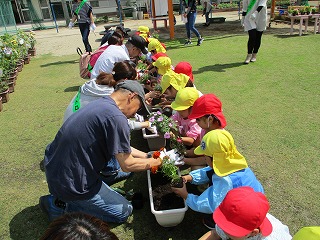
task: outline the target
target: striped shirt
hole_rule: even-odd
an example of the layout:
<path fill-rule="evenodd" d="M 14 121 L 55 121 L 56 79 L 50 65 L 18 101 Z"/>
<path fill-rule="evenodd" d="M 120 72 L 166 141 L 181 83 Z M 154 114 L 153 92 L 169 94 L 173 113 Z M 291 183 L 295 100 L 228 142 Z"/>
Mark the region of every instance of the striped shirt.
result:
<path fill-rule="evenodd" d="M 81 3 L 81 1 L 72 5 L 72 13 L 73 15 L 77 15 L 77 19 L 78 23 L 91 23 L 90 16 L 91 11 L 92 13 L 92 8 L 88 2 L 85 3 L 79 11 L 78 16 L 75 12 L 78 7 Z"/>

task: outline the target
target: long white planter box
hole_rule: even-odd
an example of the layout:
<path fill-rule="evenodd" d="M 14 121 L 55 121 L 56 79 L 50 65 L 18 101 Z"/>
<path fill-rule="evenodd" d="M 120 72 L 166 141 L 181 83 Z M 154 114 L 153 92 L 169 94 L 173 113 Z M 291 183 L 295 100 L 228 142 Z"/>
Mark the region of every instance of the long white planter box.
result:
<path fill-rule="evenodd" d="M 147 171 L 148 185 L 149 195 L 151 211 L 154 214 L 157 221 L 161 226 L 166 227 L 172 227 L 177 225 L 182 222 L 183 219 L 186 211 L 187 211 L 188 207 L 184 201 L 184 208 L 166 210 L 158 211 L 155 210 L 154 207 L 152 192 L 151 179 L 150 174 L 150 170 Z"/>

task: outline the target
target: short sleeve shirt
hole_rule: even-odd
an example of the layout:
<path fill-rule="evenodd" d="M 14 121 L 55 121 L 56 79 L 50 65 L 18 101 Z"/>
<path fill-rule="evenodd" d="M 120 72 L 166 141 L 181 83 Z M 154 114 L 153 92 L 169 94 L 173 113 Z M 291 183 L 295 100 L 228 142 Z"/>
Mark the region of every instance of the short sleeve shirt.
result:
<path fill-rule="evenodd" d="M 89 23 L 91 22 L 90 15 L 91 11 L 92 13 L 92 8 L 88 2 L 85 3 L 81 8 L 78 13 L 77 15 L 76 12 L 76 11 L 79 6 L 82 3 L 80 2 L 72 5 L 72 14 L 77 16 L 77 19 L 78 23 Z"/>
<path fill-rule="evenodd" d="M 102 183 L 99 174 L 111 157 L 119 153 L 131 153 L 130 142 L 130 131 L 126 117 L 120 110 L 112 98 L 108 97 L 101 98 L 90 103 L 69 117 L 59 130 L 53 142 L 47 146 L 44 159 L 47 179 L 50 193 L 64 201 L 85 200 L 89 199 L 98 193 Z"/>

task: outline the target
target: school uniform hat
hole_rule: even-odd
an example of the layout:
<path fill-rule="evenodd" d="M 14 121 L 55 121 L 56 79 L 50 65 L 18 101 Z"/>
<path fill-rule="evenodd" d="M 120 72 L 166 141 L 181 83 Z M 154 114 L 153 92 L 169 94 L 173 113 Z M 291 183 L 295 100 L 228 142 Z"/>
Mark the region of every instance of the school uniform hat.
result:
<path fill-rule="evenodd" d="M 249 234 L 255 229 L 259 228 L 262 235 L 265 236 L 269 236 L 272 232 L 272 225 L 266 216 L 269 210 L 270 206 L 268 201 L 266 197 L 263 193 L 259 192 L 255 192 L 253 188 L 249 187 L 239 187 L 229 191 L 224 199 L 217 209 L 213 212 L 213 218 L 217 225 L 226 233 L 235 237 L 243 237 Z"/>
<path fill-rule="evenodd" d="M 149 38 L 148 41 L 149 39 L 148 50 L 149 52 L 153 50 L 156 50 L 157 54 L 159 52 L 165 53 L 166 51 L 166 50 L 158 39 L 154 38 Z"/>
<path fill-rule="evenodd" d="M 162 93 L 164 93 L 166 89 L 170 86 L 171 86 L 178 91 L 184 88 L 185 88 L 186 85 L 189 79 L 189 78 L 187 75 L 183 74 L 178 74 L 173 71 L 174 70 L 169 69 L 166 73 L 167 74 L 164 74 L 160 83 L 162 89 Z"/>
<path fill-rule="evenodd" d="M 221 128 L 224 128 L 227 124 L 226 120 L 222 111 L 222 104 L 218 97 L 217 97 L 213 94 L 206 94 L 197 99 L 193 106 L 191 114 L 187 117 L 190 119 L 195 119 L 208 115 L 212 114 L 217 117 L 220 122 Z"/>
<path fill-rule="evenodd" d="M 158 69 L 158 74 L 163 75 L 170 69 L 171 69 L 171 59 L 168 57 L 159 57 L 154 63 L 153 61 L 153 66 L 157 67 Z"/>
<path fill-rule="evenodd" d="M 128 42 L 129 42 L 135 46 L 136 47 L 140 49 L 143 54 L 147 54 L 148 52 L 146 48 L 147 44 L 145 40 L 145 39 L 140 36 L 136 35 L 134 35 L 128 38 Z"/>
<path fill-rule="evenodd" d="M 156 54 L 151 56 L 152 60 L 155 61 L 160 57 L 168 57 L 167 54 L 160 52 L 161 53 L 156 53 Z"/>
<path fill-rule="evenodd" d="M 149 27 L 145 26 L 139 26 L 138 29 L 139 32 L 142 33 L 149 33 L 150 32 Z"/>
<path fill-rule="evenodd" d="M 312 226 L 308 227 L 304 227 L 301 229 L 294 235 L 292 240 L 319 240 L 320 238 L 320 226 Z"/>
<path fill-rule="evenodd" d="M 177 73 L 182 73 L 188 76 L 189 76 L 190 79 L 193 83 L 194 81 L 194 79 L 192 71 L 192 67 L 190 63 L 188 62 L 179 62 L 176 66 L 174 70 Z"/>
<path fill-rule="evenodd" d="M 246 160 L 238 151 L 235 145 L 234 140 L 231 134 L 225 130 L 217 129 L 209 132 L 205 134 L 201 141 L 201 144 L 193 151 L 197 155 L 205 155 L 213 158 L 213 167 L 215 174 L 221 177 L 226 176 L 240 170 L 244 169 L 248 167 Z"/>
<path fill-rule="evenodd" d="M 145 100 L 145 94 L 144 90 L 142 86 L 138 81 L 134 80 L 126 80 L 119 83 L 115 86 L 115 90 L 117 90 L 120 88 L 128 90 L 132 92 L 137 93 L 140 98 L 142 105 L 142 107 L 140 111 L 138 111 L 138 114 L 141 115 L 145 116 L 150 114 L 150 112 Z"/>
<path fill-rule="evenodd" d="M 178 91 L 174 101 L 171 104 L 172 109 L 179 111 L 185 110 L 192 106 L 193 106 L 194 102 L 199 98 L 199 94 L 198 90 L 192 87 L 186 87 Z"/>

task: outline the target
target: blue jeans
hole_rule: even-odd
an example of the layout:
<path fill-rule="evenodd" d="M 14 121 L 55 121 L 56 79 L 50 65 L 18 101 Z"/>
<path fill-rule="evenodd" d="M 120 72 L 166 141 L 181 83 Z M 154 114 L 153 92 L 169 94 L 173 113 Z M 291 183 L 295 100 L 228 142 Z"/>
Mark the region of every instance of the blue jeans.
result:
<path fill-rule="evenodd" d="M 71 201 L 67 202 L 65 212 L 83 212 L 91 215 L 103 220 L 103 221 L 107 222 L 122 223 L 126 221 L 131 214 L 133 209 L 131 203 L 127 200 L 120 194 L 113 190 L 107 185 L 103 182 L 100 190 L 97 194 L 90 199 L 86 200 Z"/>
<path fill-rule="evenodd" d="M 197 12 L 195 11 L 191 11 L 193 12 L 189 12 L 189 14 L 187 16 L 188 22 L 185 24 L 187 33 L 187 38 L 190 39 L 191 39 L 191 31 L 198 37 L 196 38 L 200 38 L 200 35 L 198 31 L 195 27 L 195 23 Z"/>
<path fill-rule="evenodd" d="M 103 170 L 101 171 L 102 177 L 101 177 L 104 182 L 109 186 L 113 184 L 123 180 L 131 176 L 134 173 L 128 172 L 123 172 L 121 168 L 119 163 L 115 157 L 114 155 L 107 163 Z"/>
<path fill-rule="evenodd" d="M 90 23 L 79 23 L 79 28 L 82 36 L 82 40 L 84 44 L 86 51 L 87 52 L 92 52 L 92 49 L 88 39 L 90 31 Z"/>

